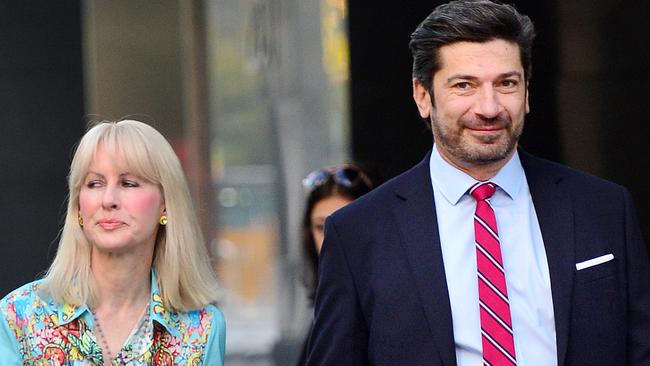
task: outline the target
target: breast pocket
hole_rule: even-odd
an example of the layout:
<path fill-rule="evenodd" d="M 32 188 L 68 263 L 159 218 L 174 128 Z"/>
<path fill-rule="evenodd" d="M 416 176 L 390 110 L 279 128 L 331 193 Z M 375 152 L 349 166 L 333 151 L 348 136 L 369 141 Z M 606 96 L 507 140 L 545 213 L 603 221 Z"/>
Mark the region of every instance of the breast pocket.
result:
<path fill-rule="evenodd" d="M 615 276 L 617 272 L 617 259 L 615 258 L 603 263 L 579 270 L 576 269 L 576 279 L 582 283 L 586 283 L 595 281 L 606 278 Z"/>

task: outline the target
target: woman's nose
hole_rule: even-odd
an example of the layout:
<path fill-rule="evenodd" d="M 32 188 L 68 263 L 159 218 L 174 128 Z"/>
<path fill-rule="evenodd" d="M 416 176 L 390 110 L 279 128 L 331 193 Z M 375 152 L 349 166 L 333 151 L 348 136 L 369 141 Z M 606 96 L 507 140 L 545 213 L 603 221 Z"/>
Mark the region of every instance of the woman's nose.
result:
<path fill-rule="evenodd" d="M 107 185 L 104 192 L 102 199 L 102 206 L 106 209 L 114 209 L 119 207 L 119 192 L 115 187 L 111 185 Z"/>

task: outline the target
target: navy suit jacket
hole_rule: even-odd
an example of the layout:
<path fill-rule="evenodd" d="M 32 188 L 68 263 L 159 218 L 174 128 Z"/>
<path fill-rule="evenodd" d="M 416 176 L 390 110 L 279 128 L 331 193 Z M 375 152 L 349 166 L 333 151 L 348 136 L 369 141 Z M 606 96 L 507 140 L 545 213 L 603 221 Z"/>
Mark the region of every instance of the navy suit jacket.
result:
<path fill-rule="evenodd" d="M 326 222 L 326 235 L 320 259 L 320 279 L 315 306 L 315 321 L 310 340 L 308 366 L 381 365 L 456 365 L 455 348 L 450 305 L 438 230 L 427 156 L 421 163 L 332 215 Z M 555 320 L 558 364 L 562 366 L 585 365 L 650 365 L 650 274 L 647 256 L 629 193 L 623 187 L 575 170 L 519 152 L 542 233 L 549 267 Z M 614 255 L 614 260 L 579 271 L 574 264 L 610 253 Z"/>

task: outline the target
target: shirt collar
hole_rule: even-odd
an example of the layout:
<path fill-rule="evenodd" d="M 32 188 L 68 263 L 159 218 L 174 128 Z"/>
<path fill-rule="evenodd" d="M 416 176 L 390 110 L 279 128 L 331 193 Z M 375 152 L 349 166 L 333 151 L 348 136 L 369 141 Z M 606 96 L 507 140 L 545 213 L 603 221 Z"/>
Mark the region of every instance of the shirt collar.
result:
<path fill-rule="evenodd" d="M 445 199 L 452 205 L 456 205 L 471 186 L 479 182 L 466 173 L 453 166 L 442 158 L 435 144 L 434 143 L 430 159 L 430 173 L 434 190 L 438 189 Z M 521 189 L 525 175 L 519 157 L 517 150 L 512 157 L 498 172 L 494 177 L 488 180 L 494 183 L 512 199 L 515 199 Z"/>
<path fill-rule="evenodd" d="M 151 294 L 149 307 L 150 321 L 155 321 L 164 327 L 168 332 L 174 336 L 179 336 L 179 331 L 175 326 L 176 313 L 168 309 L 164 306 L 161 294 L 159 288 L 155 272 L 152 268 L 151 275 Z M 81 316 L 85 313 L 91 314 L 90 310 L 86 304 L 80 305 L 70 304 L 66 303 L 59 307 L 54 306 L 57 310 L 57 314 L 60 325 L 68 324 Z M 51 299 L 52 305 L 55 305 Z"/>
<path fill-rule="evenodd" d="M 85 304 L 80 305 L 78 304 L 72 304 L 66 303 L 60 306 L 56 306 L 53 299 L 50 298 L 50 304 L 53 308 L 57 309 L 57 318 L 60 325 L 65 325 L 73 321 L 82 315 L 86 312 L 90 313 L 89 307 Z"/>

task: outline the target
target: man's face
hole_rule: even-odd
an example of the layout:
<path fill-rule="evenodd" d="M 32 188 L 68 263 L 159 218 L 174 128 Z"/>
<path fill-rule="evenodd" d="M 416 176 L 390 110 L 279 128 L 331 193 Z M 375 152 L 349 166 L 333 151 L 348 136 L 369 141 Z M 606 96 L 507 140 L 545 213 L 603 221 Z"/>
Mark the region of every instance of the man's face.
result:
<path fill-rule="evenodd" d="M 452 164 L 462 168 L 470 169 L 482 165 L 504 162 L 513 154 L 523 129 L 525 115 L 528 111 L 528 93 L 518 45 L 504 40 L 497 39 L 485 43 L 459 42 L 443 46 L 439 50 L 441 68 L 433 76 L 432 88 L 434 101 L 433 105 L 428 91 L 419 82 L 413 81 L 414 97 L 421 116 L 430 119 L 435 142 L 442 156 Z"/>

